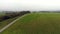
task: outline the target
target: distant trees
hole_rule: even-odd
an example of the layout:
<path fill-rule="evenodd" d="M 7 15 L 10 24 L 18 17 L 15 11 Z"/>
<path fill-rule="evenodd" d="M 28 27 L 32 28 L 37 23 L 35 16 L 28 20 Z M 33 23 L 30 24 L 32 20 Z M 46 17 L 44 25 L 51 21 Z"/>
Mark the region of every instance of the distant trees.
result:
<path fill-rule="evenodd" d="M 60 13 L 60 11 L 40 11 L 38 12 L 45 13 Z"/>
<path fill-rule="evenodd" d="M 6 11 L 4 16 L 0 16 L 0 21 L 7 20 L 5 19 L 13 18 L 19 16 L 21 16 L 25 14 L 30 13 L 30 11 L 21 11 L 17 12 L 19 11 L 15 12 L 11 11 Z"/>
<path fill-rule="evenodd" d="M 42 13 L 50 13 L 52 11 L 39 11 Z"/>

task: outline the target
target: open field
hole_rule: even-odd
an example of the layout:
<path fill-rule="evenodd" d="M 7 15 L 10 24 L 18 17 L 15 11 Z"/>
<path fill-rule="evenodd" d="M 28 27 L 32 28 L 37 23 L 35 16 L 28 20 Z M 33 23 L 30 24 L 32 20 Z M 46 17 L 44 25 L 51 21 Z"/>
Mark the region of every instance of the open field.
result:
<path fill-rule="evenodd" d="M 0 11 L 0 16 L 4 16 L 6 14 L 1 12 Z"/>
<path fill-rule="evenodd" d="M 31 13 L 33 14 L 27 15 L 14 23 L 14 24 L 1 33 L 0 34 L 60 34 L 60 13 Z"/>
<path fill-rule="evenodd" d="M 0 23 L 0 30 L 2 28 L 11 22 L 17 18 L 16 16 L 15 18 L 11 18 L 3 21 L 1 22 Z"/>
<path fill-rule="evenodd" d="M 14 11 L 10 12 L 9 11 L 7 12 L 0 12 L 0 29 L 8 24 L 9 24 L 17 18 L 20 17 L 25 14 L 30 13 L 29 11 L 24 12 L 26 11 L 18 12 L 12 12 Z"/>

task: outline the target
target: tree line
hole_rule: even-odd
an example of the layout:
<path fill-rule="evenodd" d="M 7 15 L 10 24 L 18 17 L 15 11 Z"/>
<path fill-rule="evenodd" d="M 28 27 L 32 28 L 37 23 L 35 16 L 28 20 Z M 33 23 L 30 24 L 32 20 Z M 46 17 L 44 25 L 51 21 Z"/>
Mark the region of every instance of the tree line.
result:
<path fill-rule="evenodd" d="M 5 11 L 4 13 L 6 14 L 4 16 L 0 16 L 0 22 L 8 19 L 13 18 L 19 16 L 21 16 L 25 14 L 30 13 L 30 11 L 16 11 L 18 12 L 10 11 Z"/>

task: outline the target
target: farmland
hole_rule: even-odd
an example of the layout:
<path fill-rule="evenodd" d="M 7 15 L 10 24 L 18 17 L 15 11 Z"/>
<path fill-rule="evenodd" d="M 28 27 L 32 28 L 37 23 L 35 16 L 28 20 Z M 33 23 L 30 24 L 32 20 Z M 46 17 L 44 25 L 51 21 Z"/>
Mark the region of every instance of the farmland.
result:
<path fill-rule="evenodd" d="M 5 13 L 0 12 L 0 16 L 6 15 L 5 14 Z"/>
<path fill-rule="evenodd" d="M 2 34 L 60 34 L 60 14 L 58 13 L 33 13 L 29 15 L 27 15 L 19 20 L 17 21 L 12 25 L 1 33 Z"/>
<path fill-rule="evenodd" d="M 29 13 L 29 11 L 24 12 L 26 11 L 18 12 L 9 11 L 7 12 L 0 12 L 0 29 L 1 29 L 12 22 L 12 21 L 17 20 L 15 19 L 27 13 Z"/>
<path fill-rule="evenodd" d="M 1 22 L 0 23 L 0 29 L 7 25 L 8 24 L 17 18 L 19 17 L 14 17 L 16 18 L 11 18 L 3 21 Z"/>

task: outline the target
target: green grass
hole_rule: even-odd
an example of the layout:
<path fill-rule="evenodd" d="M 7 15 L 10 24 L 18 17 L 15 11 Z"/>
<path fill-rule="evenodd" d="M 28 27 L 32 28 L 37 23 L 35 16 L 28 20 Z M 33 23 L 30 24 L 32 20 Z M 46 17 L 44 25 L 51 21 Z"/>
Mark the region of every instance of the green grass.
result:
<path fill-rule="evenodd" d="M 0 30 L 2 28 L 11 22 L 17 18 L 16 16 L 15 18 L 11 18 L 3 21 L 1 22 L 0 23 Z"/>
<path fill-rule="evenodd" d="M 0 17 L 5 15 L 5 13 L 0 12 Z"/>
<path fill-rule="evenodd" d="M 1 33 L 2 34 L 60 34 L 60 14 L 52 13 L 40 13 L 42 14 L 38 13 L 33 13 L 31 14 L 26 16 L 17 21 L 11 26 Z"/>

